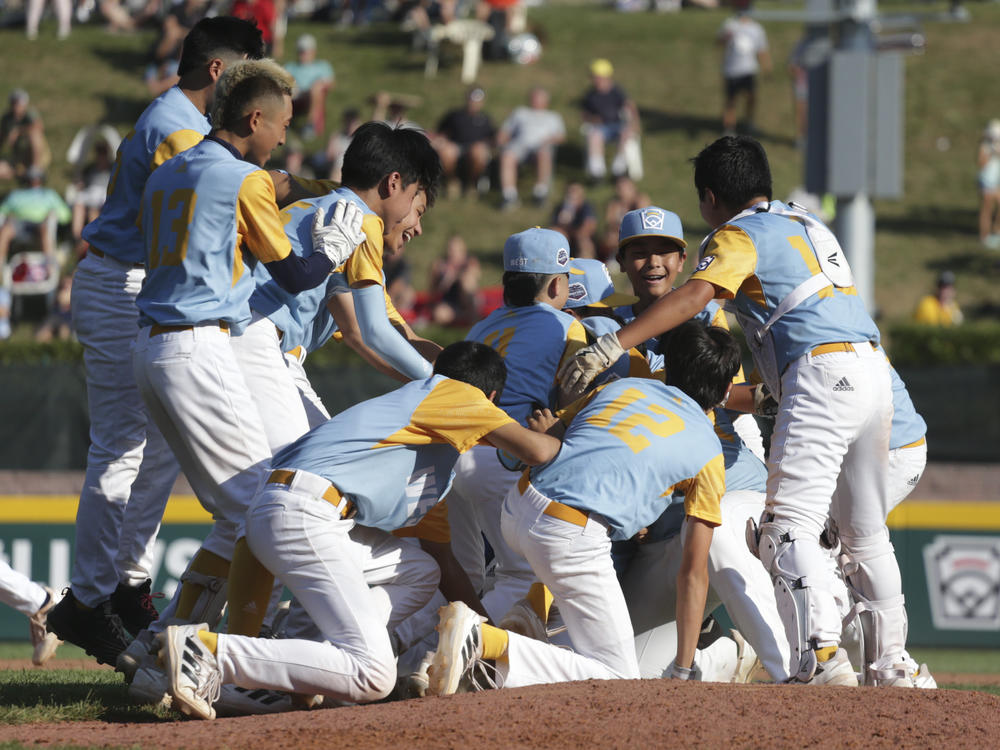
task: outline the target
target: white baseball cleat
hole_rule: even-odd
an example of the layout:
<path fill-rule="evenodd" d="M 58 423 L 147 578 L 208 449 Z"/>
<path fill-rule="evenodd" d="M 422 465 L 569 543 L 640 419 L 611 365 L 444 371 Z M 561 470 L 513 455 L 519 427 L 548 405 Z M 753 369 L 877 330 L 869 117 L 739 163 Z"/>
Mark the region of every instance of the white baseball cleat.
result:
<path fill-rule="evenodd" d="M 32 663 L 37 666 L 41 666 L 53 657 L 58 647 L 62 642 L 55 633 L 47 631 L 47 614 L 56 604 L 58 600 L 55 591 L 46 586 L 45 589 L 47 597 L 40 609 L 29 617 L 29 629 L 31 641 L 34 648 L 32 658 Z"/>
<path fill-rule="evenodd" d="M 539 641 L 548 642 L 548 635 L 545 624 L 530 604 L 527 599 L 520 599 L 512 605 L 510 609 L 503 617 L 498 624 L 499 628 Z"/>
<path fill-rule="evenodd" d="M 928 667 L 925 663 L 918 666 L 916 662 L 911 657 L 906 663 L 912 680 L 916 688 L 925 689 L 937 689 L 937 684 L 935 679 L 930 672 Z"/>
<path fill-rule="evenodd" d="M 161 658 L 166 667 L 173 707 L 185 714 L 197 718 L 212 720 L 216 715 L 213 705 L 220 697 L 222 684 L 221 675 L 215 656 L 200 640 L 197 633 L 210 630 L 205 622 L 198 624 L 170 626 L 156 638 L 161 645 Z"/>
<path fill-rule="evenodd" d="M 731 682 L 742 684 L 752 682 L 763 668 L 757 654 L 750 643 L 749 644 L 738 630 L 731 629 L 731 636 L 737 645 L 737 665 Z"/>
<path fill-rule="evenodd" d="M 858 686 L 858 679 L 845 650 L 839 647 L 834 654 L 828 661 L 819 663 L 812 679 L 806 684 L 813 685 L 838 686 Z"/>
<path fill-rule="evenodd" d="M 449 695 L 457 692 L 460 682 L 464 676 L 472 672 L 477 662 L 482 656 L 482 642 L 481 623 L 484 619 L 462 602 L 452 602 L 439 610 L 440 621 L 437 630 L 439 634 L 439 646 L 428 669 L 429 681 L 427 691 L 427 695 Z"/>
<path fill-rule="evenodd" d="M 128 686 L 128 695 L 131 701 L 137 704 L 144 704 L 158 705 L 168 708 L 172 705 L 172 698 L 169 691 L 170 687 L 166 673 L 152 662 L 148 662 L 135 671 L 131 681 Z"/>

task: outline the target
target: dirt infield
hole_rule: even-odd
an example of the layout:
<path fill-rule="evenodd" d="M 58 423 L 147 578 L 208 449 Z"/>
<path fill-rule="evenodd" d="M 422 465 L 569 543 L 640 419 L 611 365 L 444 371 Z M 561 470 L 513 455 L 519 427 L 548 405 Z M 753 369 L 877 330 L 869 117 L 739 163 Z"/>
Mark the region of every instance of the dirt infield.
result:
<path fill-rule="evenodd" d="M 338 747 L 359 750 L 390 747 L 427 749 L 499 747 L 503 748 L 746 747 L 824 747 L 855 748 L 1000 747 L 1000 698 L 980 692 L 853 688 L 817 688 L 762 685 L 739 686 L 649 680 L 571 683 L 383 704 L 201 722 L 186 720 L 126 724 L 101 722 L 0 726 L 0 743 L 13 741 L 40 746 L 64 745 L 108 747 L 302 749 Z"/>

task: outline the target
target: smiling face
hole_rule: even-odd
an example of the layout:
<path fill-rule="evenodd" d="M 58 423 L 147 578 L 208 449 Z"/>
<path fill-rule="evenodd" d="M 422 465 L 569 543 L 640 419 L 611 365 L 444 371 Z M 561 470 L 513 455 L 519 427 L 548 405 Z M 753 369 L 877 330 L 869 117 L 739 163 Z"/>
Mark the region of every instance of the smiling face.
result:
<path fill-rule="evenodd" d="M 413 200 L 410 213 L 390 231 L 383 235 L 384 247 L 384 256 L 393 257 L 402 253 L 407 243 L 414 237 L 422 234 L 422 227 L 421 220 L 427 209 L 427 197 L 425 191 L 419 190 Z"/>
<path fill-rule="evenodd" d="M 683 249 L 673 241 L 662 237 L 640 237 L 628 242 L 620 253 L 621 266 L 627 275 L 635 295 L 639 297 L 638 306 L 641 310 L 666 293 L 670 292 L 678 275 L 683 267 L 686 255 Z"/>
<path fill-rule="evenodd" d="M 402 183 L 402 177 L 397 171 L 383 178 L 380 189 L 382 197 L 378 212 L 383 221 L 384 229 L 383 235 L 390 234 L 396 230 L 398 225 L 405 220 L 411 213 L 416 196 L 420 191 L 420 186 L 416 181 L 403 188 Z"/>
<path fill-rule="evenodd" d="M 284 144 L 288 127 L 292 117 L 292 101 L 290 96 L 284 95 L 280 103 L 276 100 L 270 98 L 263 102 L 257 116 L 251 115 L 251 121 L 255 123 L 249 143 L 246 160 L 261 167 L 265 166 L 275 148 Z"/>

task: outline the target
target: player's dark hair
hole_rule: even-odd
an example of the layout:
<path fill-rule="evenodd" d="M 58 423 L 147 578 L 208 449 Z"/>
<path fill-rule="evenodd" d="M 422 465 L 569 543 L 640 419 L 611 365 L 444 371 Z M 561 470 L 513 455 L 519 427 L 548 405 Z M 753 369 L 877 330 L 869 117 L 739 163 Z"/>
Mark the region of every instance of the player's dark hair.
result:
<path fill-rule="evenodd" d="M 503 359 L 495 349 L 482 343 L 471 341 L 460 341 L 451 344 L 443 349 L 438 355 L 435 361 L 433 372 L 477 387 L 488 397 L 494 390 L 498 395 L 502 392 L 507 376 L 507 370 Z"/>
<path fill-rule="evenodd" d="M 721 203 L 730 209 L 741 209 L 751 199 L 762 196 L 770 200 L 772 196 L 772 180 L 767 156 L 761 144 L 751 136 L 724 136 L 705 148 L 693 159 L 695 184 L 700 199 L 704 199 L 706 189 L 710 189 Z"/>
<path fill-rule="evenodd" d="M 414 128 L 404 127 L 393 127 L 381 122 L 370 121 L 361 125 L 354 133 L 350 144 L 344 154 L 344 160 L 341 172 L 343 186 L 353 189 L 366 190 L 377 186 L 382 179 L 393 172 L 399 172 L 402 177 L 402 183 L 404 188 L 415 182 L 426 192 L 428 207 L 433 207 L 442 175 L 440 159 L 424 133 Z"/>
<path fill-rule="evenodd" d="M 223 100 L 216 102 L 216 109 L 213 116 L 213 124 L 217 129 L 230 130 L 234 129 L 252 107 L 270 100 L 281 103 L 284 96 L 291 94 L 279 81 L 269 75 L 252 75 L 236 83 L 226 94 Z"/>
<path fill-rule="evenodd" d="M 665 384 L 677 387 L 693 399 L 705 410 L 718 405 L 725 396 L 727 388 L 738 371 L 741 363 L 741 354 L 739 346 L 731 334 L 723 328 L 715 326 L 707 327 L 698 320 L 690 320 L 660 336 L 659 349 L 664 356 L 665 374 Z"/>
<path fill-rule="evenodd" d="M 544 289 L 552 274 L 533 273 L 527 272 L 505 271 L 502 278 L 504 304 L 509 307 L 526 307 L 535 303 L 537 295 Z"/>
<path fill-rule="evenodd" d="M 206 65 L 214 58 L 226 58 L 239 59 L 245 56 L 249 59 L 260 59 L 264 53 L 264 46 L 261 32 L 253 22 L 228 16 L 218 16 L 203 19 L 194 25 L 184 40 L 177 73 L 181 76 Z"/>

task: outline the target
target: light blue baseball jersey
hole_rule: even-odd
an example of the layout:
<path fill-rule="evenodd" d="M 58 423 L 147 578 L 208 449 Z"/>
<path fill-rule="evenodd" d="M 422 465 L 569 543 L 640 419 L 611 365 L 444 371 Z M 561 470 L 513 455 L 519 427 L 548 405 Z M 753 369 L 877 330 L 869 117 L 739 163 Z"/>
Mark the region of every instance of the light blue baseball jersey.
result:
<path fill-rule="evenodd" d="M 803 223 L 776 213 L 761 211 L 728 222 L 714 232 L 705 245 L 699 262 L 691 278 L 712 283 L 720 289 L 721 296 L 733 299 L 738 313 L 764 325 L 784 298 L 801 284 L 821 271 Z M 783 371 L 791 362 L 823 343 L 879 341 L 879 333 L 854 287 L 837 288 L 832 283 L 782 315 L 771 328 L 778 372 Z M 777 210 L 788 210 L 779 201 L 771 204 Z"/>
<path fill-rule="evenodd" d="M 465 339 L 490 345 L 503 357 L 507 368 L 507 379 L 498 405 L 521 424 L 525 425 L 535 403 L 554 407 L 556 403 L 556 372 L 564 359 L 586 344 L 586 335 L 583 326 L 572 316 L 543 303 L 537 303 L 523 307 L 501 307 L 473 326 Z"/>
<path fill-rule="evenodd" d="M 916 410 L 909 395 L 905 385 L 895 369 L 890 362 L 890 375 L 892 388 L 893 410 L 889 448 L 893 450 L 915 443 L 926 436 L 926 423 Z M 884 355 L 884 349 L 880 348 Z"/>
<path fill-rule="evenodd" d="M 274 281 L 261 263 L 254 270 L 256 286 L 250 300 L 251 308 L 270 319 L 282 333 L 282 350 L 289 351 L 299 346 L 307 346 L 314 334 L 314 319 L 325 313 L 325 324 L 333 320 L 324 306 L 328 296 L 342 286 L 349 290 L 342 269 L 326 283 L 297 294 L 288 293 Z M 358 205 L 365 215 L 375 215 L 363 200 L 348 188 L 339 188 L 326 195 L 294 203 L 281 210 L 280 215 L 293 253 L 306 258 L 313 253 L 312 226 L 317 209 L 322 208 L 328 220 L 337 201 L 344 199 Z M 330 334 L 336 329 L 335 323 Z"/>
<path fill-rule="evenodd" d="M 199 142 L 211 130 L 208 120 L 178 87 L 174 86 L 150 103 L 138 120 L 134 128 L 121 142 L 109 183 L 105 202 L 98 217 L 84 228 L 82 236 L 92 247 L 125 263 L 143 263 L 146 259 L 142 235 L 136 224 L 144 186 L 152 171 L 174 156 Z"/>
<path fill-rule="evenodd" d="M 716 408 L 713 413 L 715 420 L 715 431 L 721 443 L 724 458 L 726 474 L 726 491 L 744 490 L 762 492 L 766 490 L 767 468 L 747 446 L 737 433 L 732 421 L 730 414 L 727 410 Z"/>
<path fill-rule="evenodd" d="M 245 256 L 242 248 L 247 221 L 263 218 L 241 214 L 238 204 L 242 192 L 252 187 L 255 205 L 267 200 L 266 189 L 270 189 L 271 208 L 277 225 L 277 208 L 273 205 L 274 189 L 269 175 L 254 164 L 239 159 L 229 147 L 209 138 L 165 163 L 150 176 L 144 192 L 140 219 L 146 251 L 147 276 L 136 301 L 140 312 L 140 325 L 190 325 L 215 320 L 227 322 L 234 334 L 240 333 L 250 318 L 249 299 L 256 285 L 246 264 L 255 262 L 253 254 Z M 287 240 L 278 226 L 255 227 L 269 235 L 265 244 L 278 253 L 272 257 L 259 250 L 265 262 L 288 256 Z"/>
<path fill-rule="evenodd" d="M 457 456 L 479 443 L 486 434 L 514 421 L 491 403 L 477 387 L 438 375 L 424 380 L 411 382 L 387 394 L 362 402 L 321 424 L 275 455 L 271 463 L 275 469 L 302 470 L 324 477 L 356 505 L 356 523 L 390 531 L 414 525 L 448 492 Z"/>
<path fill-rule="evenodd" d="M 685 513 L 716 526 L 721 523 L 720 500 L 725 491 L 724 460 L 712 423 L 696 403 L 680 390 L 654 380 L 629 378 L 607 383 L 573 405 L 563 418 L 572 417 L 558 455 L 549 463 L 529 470 L 530 482 L 542 495 L 571 507 L 600 514 L 611 526 L 611 539 L 626 540 L 657 519 L 668 506 L 675 488 L 685 493 Z"/>

